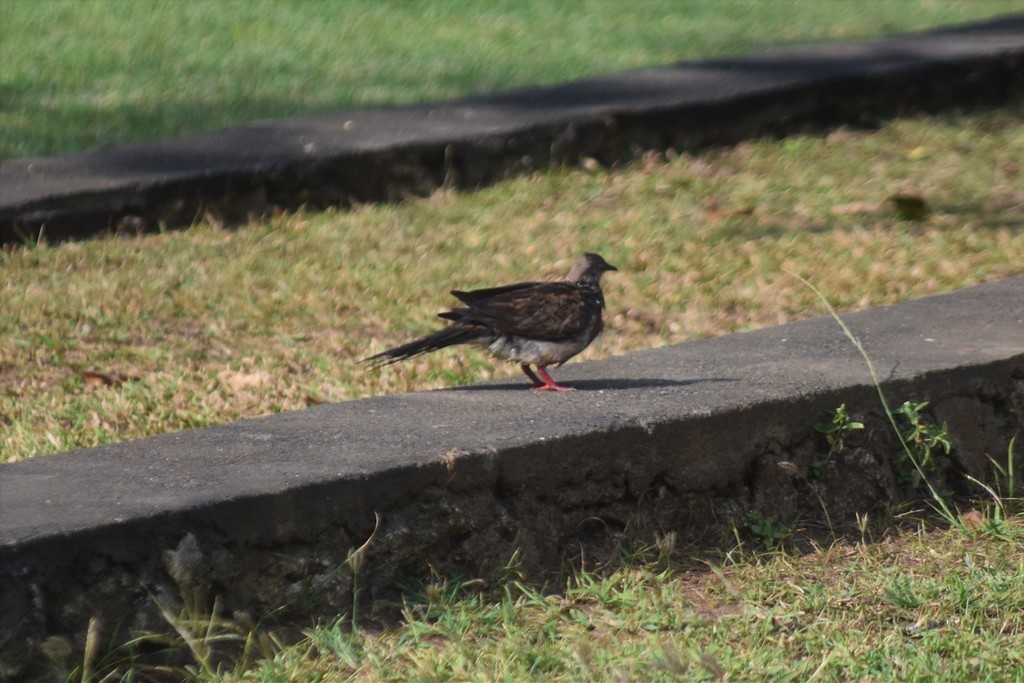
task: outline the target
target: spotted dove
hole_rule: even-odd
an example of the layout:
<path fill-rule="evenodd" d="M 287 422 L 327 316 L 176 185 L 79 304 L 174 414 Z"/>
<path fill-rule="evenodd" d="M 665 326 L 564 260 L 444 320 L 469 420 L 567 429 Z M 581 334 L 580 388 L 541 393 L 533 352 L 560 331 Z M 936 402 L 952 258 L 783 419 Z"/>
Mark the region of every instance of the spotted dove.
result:
<path fill-rule="evenodd" d="M 569 391 L 571 387 L 558 385 L 545 370 L 550 365 L 561 365 L 587 347 L 603 329 L 602 313 L 605 303 L 599 280 L 604 272 L 618 270 L 597 254 L 585 253 L 575 262 L 564 281 L 527 282 L 492 288 L 451 292 L 464 306 L 440 313 L 439 317 L 451 321 L 446 328 L 363 360 L 375 366 L 383 366 L 457 344 L 475 344 L 486 348 L 497 358 L 518 362 L 537 390 Z"/>

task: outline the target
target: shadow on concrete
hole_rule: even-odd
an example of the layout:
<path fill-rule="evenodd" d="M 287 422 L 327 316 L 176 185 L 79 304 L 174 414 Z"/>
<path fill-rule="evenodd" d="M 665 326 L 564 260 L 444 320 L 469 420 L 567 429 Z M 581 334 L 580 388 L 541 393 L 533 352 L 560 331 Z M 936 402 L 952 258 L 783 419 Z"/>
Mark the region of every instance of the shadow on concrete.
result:
<path fill-rule="evenodd" d="M 43 230 L 49 240 L 81 238 L 99 232 L 127 233 L 186 226 L 205 216 L 225 226 L 243 223 L 277 210 L 342 206 L 426 195 L 441 187 L 477 188 L 552 165 L 577 163 L 584 156 L 608 166 L 633 159 L 640 150 L 698 151 L 756 136 L 776 137 L 799 131 L 830 129 L 838 125 L 872 126 L 893 116 L 1004 104 L 1024 90 L 1024 16 L 1014 15 L 958 29 L 856 42 L 778 48 L 756 56 L 719 58 L 582 79 L 573 82 L 477 95 L 453 102 L 357 109 L 290 119 L 267 120 L 211 133 L 142 144 L 96 149 L 77 155 L 0 162 L 0 184 L 7 192 L 0 206 L 0 242 L 18 242 Z M 166 106 L 137 114 L 157 129 L 168 114 Z M 291 111 L 280 103 L 263 103 L 269 117 Z M 15 88 L 3 91 L 23 102 L 31 94 Z"/>
<path fill-rule="evenodd" d="M 556 379 L 559 383 L 583 391 L 620 390 L 673 387 L 715 382 L 734 382 L 740 380 L 733 378 L 710 377 L 685 380 L 641 378 L 631 379 L 589 379 L 562 382 Z M 451 388 L 450 391 L 528 391 L 532 389 L 528 381 L 511 381 L 502 383 L 482 384 Z"/>

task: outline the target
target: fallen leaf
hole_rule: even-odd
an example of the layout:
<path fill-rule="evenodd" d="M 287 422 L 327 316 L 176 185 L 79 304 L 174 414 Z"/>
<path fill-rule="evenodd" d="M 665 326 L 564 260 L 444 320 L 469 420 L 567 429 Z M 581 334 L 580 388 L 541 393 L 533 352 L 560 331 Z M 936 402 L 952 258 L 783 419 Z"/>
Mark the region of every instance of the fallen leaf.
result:
<path fill-rule="evenodd" d="M 921 146 L 917 146 L 912 148 L 907 151 L 907 158 L 913 160 L 920 160 L 926 158 L 929 154 L 929 150 L 925 147 Z"/>
<path fill-rule="evenodd" d="M 120 385 L 127 381 L 135 378 L 121 372 L 108 372 L 106 373 L 94 370 L 83 370 L 81 374 L 86 384 L 111 386 L 112 385 Z"/>
<path fill-rule="evenodd" d="M 961 515 L 961 521 L 965 527 L 971 530 L 976 530 L 982 527 L 984 523 L 984 518 L 981 512 L 975 508 L 966 512 Z"/>

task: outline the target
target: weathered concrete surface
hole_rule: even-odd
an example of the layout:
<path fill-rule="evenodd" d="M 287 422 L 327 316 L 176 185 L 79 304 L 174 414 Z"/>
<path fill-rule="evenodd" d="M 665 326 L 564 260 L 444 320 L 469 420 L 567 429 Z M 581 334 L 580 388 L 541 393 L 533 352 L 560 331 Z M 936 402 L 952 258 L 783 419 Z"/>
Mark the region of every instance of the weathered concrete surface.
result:
<path fill-rule="evenodd" d="M 443 184 L 474 187 L 553 163 L 575 163 L 584 155 L 608 164 L 650 149 L 692 150 L 763 134 L 779 134 L 803 128 L 867 122 L 914 111 L 1002 103 L 1024 91 L 1024 14 L 946 31 L 848 43 L 834 43 L 774 50 L 753 56 L 706 60 L 429 105 L 349 111 L 330 116 L 263 122 L 218 132 L 132 146 L 95 149 L 79 155 L 14 160 L 0 164 L 0 244 L 46 235 L 50 240 L 84 236 L 107 229 L 132 231 L 189 224 L 204 214 L 231 224 L 265 213 L 274 207 L 321 206 L 398 198 L 410 193 L 427 193 Z"/>
<path fill-rule="evenodd" d="M 879 510 L 908 493 L 895 480 L 890 458 L 896 451 L 864 363 L 829 317 L 568 366 L 558 376 L 580 389 L 570 394 L 537 394 L 520 380 L 355 401 L 0 466 L 0 659 L 9 671 L 31 672 L 45 638 L 56 635 L 81 643 L 89 616 L 101 616 L 106 636 L 126 637 L 130 628 L 164 628 L 152 600 L 210 606 L 216 594 L 227 612 L 242 609 L 258 616 L 280 607 L 282 615 L 340 614 L 351 606 L 347 552 L 368 539 L 381 515 L 359 583 L 372 595 L 389 590 L 397 579 L 425 576 L 431 567 L 482 575 L 501 567 L 518 548 L 526 570 L 537 574 L 565 557 L 630 538 L 649 539 L 673 530 L 689 548 L 715 541 L 750 510 L 781 520 L 821 520 L 823 503 L 838 528 L 853 524 L 854 514 Z M 947 421 L 956 449 L 934 477 L 953 488 L 963 487 L 962 470 L 984 477 L 986 453 L 1005 458 L 1011 433 L 1024 427 L 1024 276 L 845 317 L 876 363 L 891 402 L 927 399 L 932 418 Z M 869 426 L 838 455 L 822 463 L 823 445 L 811 425 L 842 402 Z"/>

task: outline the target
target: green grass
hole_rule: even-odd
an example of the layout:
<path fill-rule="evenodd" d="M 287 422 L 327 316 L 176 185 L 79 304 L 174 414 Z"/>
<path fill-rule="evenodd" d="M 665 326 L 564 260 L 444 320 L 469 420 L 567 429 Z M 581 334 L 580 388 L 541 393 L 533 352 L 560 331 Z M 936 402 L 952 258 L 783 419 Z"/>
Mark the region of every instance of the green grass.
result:
<path fill-rule="evenodd" d="M 806 277 L 843 311 L 893 303 L 1023 272 L 1024 108 L 892 122 L 876 133 L 842 130 L 667 159 L 651 156 L 622 169 L 558 170 L 526 177 L 473 194 L 445 193 L 399 205 L 279 217 L 229 232 L 205 224 L 183 232 L 0 251 L 0 462 L 376 393 L 413 390 L 516 374 L 474 352 L 440 354 L 373 374 L 353 361 L 434 326 L 448 289 L 562 274 L 581 247 L 600 251 L 622 270 L 607 279 L 609 329 L 587 358 L 770 325 L 820 313 L 815 296 L 787 273 Z M 406 599 L 403 618 L 391 627 L 351 631 L 346 619 L 311 630 L 294 646 L 246 623 L 176 623 L 200 655 L 204 637 L 249 638 L 247 655 L 174 674 L 208 680 L 1014 680 L 1023 665 L 1022 519 L 990 519 L 941 531 L 902 532 L 874 544 L 840 544 L 805 555 L 732 553 L 697 568 L 639 554 L 618 565 L 575 574 L 545 591 L 517 581 L 440 578 Z M 424 4 L 190 3 L 86 2 L 3 3 L 0 86 L 0 157 L 59 152 L 341 107 L 432 99 L 800 41 L 877 35 L 1022 9 L 1017 1 L 590 3 L 584 14 L 555 3 Z M 907 221 L 885 199 L 900 191 L 926 200 L 923 219 Z M 140 676 L 106 660 L 89 663 L 97 675 Z"/>
<path fill-rule="evenodd" d="M 557 591 L 540 591 L 514 581 L 501 586 L 498 597 L 451 584 L 432 585 L 421 603 L 407 606 L 405 622 L 396 629 L 354 637 L 338 626 L 316 629 L 307 642 L 259 665 L 253 674 L 224 677 L 228 680 L 346 679 L 365 680 L 729 680 L 1013 680 L 1024 665 L 1024 590 L 1024 568 L 1007 546 L 1021 542 L 1022 521 L 1013 522 L 1012 538 L 954 531 L 907 533 L 874 545 L 839 545 L 802 556 L 779 554 L 745 559 L 708 570 L 678 571 L 661 565 L 632 562 L 607 576 L 582 574 Z"/>
<path fill-rule="evenodd" d="M 346 618 L 308 630 L 285 646 L 279 634 L 250 625 L 169 616 L 179 634 L 169 644 L 188 642 L 201 661 L 162 674 L 166 677 L 205 681 L 462 681 L 466 680 L 565 681 L 649 680 L 902 681 L 960 680 L 1017 681 L 1024 659 L 1024 569 L 1017 550 L 1024 539 L 1024 520 L 1017 516 L 997 523 L 991 517 L 971 529 L 905 530 L 873 543 L 841 543 L 798 555 L 777 552 L 758 555 L 740 547 L 712 561 L 677 563 L 655 551 L 626 555 L 614 565 L 576 571 L 560 584 L 541 589 L 512 576 L 496 580 L 437 578 L 404 598 L 397 621 L 386 627 L 352 629 Z M 93 662 L 96 673 L 124 681 L 130 667 L 115 651 Z M 217 643 L 236 645 L 227 657 L 213 655 Z M 158 672 L 138 665 L 130 671 L 137 677 Z"/>
<path fill-rule="evenodd" d="M 471 350 L 442 352 L 374 372 L 355 361 L 437 326 L 436 313 L 450 304 L 447 290 L 562 275 L 581 250 L 597 250 L 621 269 L 605 278 L 608 328 L 583 359 L 777 324 L 822 313 L 820 303 L 790 272 L 812 281 L 841 311 L 888 304 L 1022 273 L 1024 189 L 1024 108 L 1018 106 L 991 112 L 894 121 L 876 132 L 841 129 L 828 134 L 749 142 L 694 157 L 648 157 L 620 170 L 558 170 L 527 176 L 472 194 L 445 193 L 388 206 L 365 206 L 349 212 L 285 215 L 229 231 L 210 226 L 136 238 L 111 238 L 0 251 L 0 417 L 0 462 L 373 394 L 417 390 L 516 375 L 516 369 Z M 921 196 L 929 209 L 921 220 L 904 220 L 886 199 L 900 190 Z"/>
<path fill-rule="evenodd" d="M 849 39 L 895 33 L 972 20 L 1024 9 L 1020 0 L 795 0 L 768 2 L 749 0 L 653 0 L 629 3 L 607 0 L 578 3 L 525 0 L 398 2 L 353 0 L 325 3 L 298 0 L 188 0 L 184 2 L 94 0 L 22 0 L 0 2 L 0 159 L 71 152 L 98 145 L 125 143 L 207 130 L 257 119 L 292 116 L 369 105 L 384 105 L 435 100 L 709 56 L 747 52 L 787 43 Z"/>

